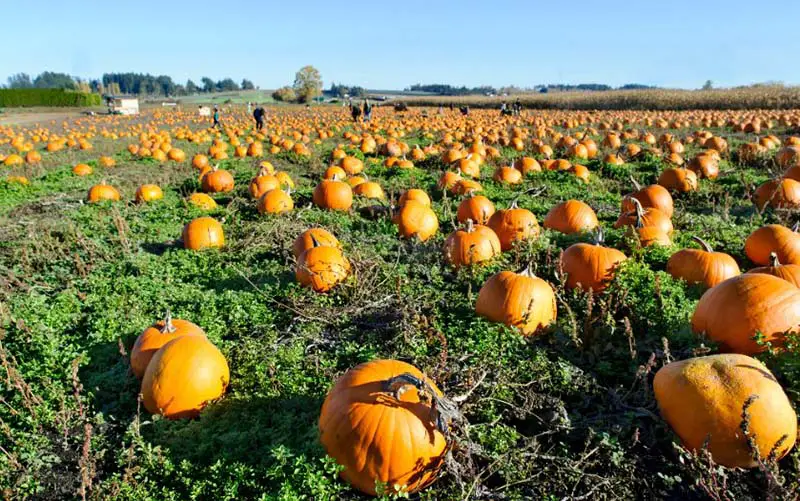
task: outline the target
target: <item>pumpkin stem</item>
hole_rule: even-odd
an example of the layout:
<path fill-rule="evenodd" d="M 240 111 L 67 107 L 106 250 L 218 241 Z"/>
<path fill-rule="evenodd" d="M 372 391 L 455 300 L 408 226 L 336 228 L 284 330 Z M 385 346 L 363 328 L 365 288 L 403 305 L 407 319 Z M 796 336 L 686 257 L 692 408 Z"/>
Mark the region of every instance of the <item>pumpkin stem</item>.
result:
<path fill-rule="evenodd" d="M 713 252 L 713 250 L 711 246 L 705 241 L 699 237 L 695 236 L 692 236 L 692 240 L 700 244 L 703 249 L 707 252 Z"/>
<path fill-rule="evenodd" d="M 466 224 L 466 232 L 468 233 L 472 233 L 474 230 L 474 224 L 472 219 L 467 219 Z"/>
<path fill-rule="evenodd" d="M 533 262 L 531 260 L 526 266 L 523 270 L 518 273 L 519 274 L 527 277 L 534 278 L 535 276 L 534 272 L 532 270 L 533 266 Z"/>
<path fill-rule="evenodd" d="M 312 231 L 311 233 L 310 231 L 309 235 L 312 242 L 312 246 L 314 247 L 318 247 L 321 245 L 315 237 Z"/>
<path fill-rule="evenodd" d="M 174 333 L 178 329 L 174 325 L 172 321 L 172 317 L 170 309 L 168 308 L 165 315 L 164 322 L 164 326 L 161 330 L 162 333 Z"/>
<path fill-rule="evenodd" d="M 792 228 L 792 231 L 796 233 L 799 229 L 800 231 L 800 221 L 799 221 L 795 223 Z"/>
<path fill-rule="evenodd" d="M 602 245 L 605 241 L 604 236 L 604 232 L 602 226 L 599 226 L 595 235 L 594 241 L 595 245 Z"/>
<path fill-rule="evenodd" d="M 438 430 L 445 435 L 449 435 L 450 428 L 449 423 L 461 417 L 457 407 L 453 401 L 443 396 L 439 396 L 425 378 L 421 379 L 409 373 L 404 373 L 397 376 L 393 376 L 383 382 L 384 391 L 391 394 L 394 398 L 399 400 L 402 395 L 406 391 L 409 385 L 417 389 L 420 400 L 426 399 L 430 401 L 430 418 Z"/>
<path fill-rule="evenodd" d="M 769 257 L 770 259 L 770 266 L 774 268 L 780 266 L 781 264 L 778 257 L 777 253 L 773 252 L 771 252 Z"/>
<path fill-rule="evenodd" d="M 641 228 L 645 225 L 643 220 L 645 213 L 645 211 L 641 203 L 637 198 L 630 196 L 625 198 L 628 198 L 634 206 L 635 212 L 635 228 Z"/>
<path fill-rule="evenodd" d="M 641 190 L 641 186 L 637 180 L 631 174 L 630 179 L 630 180 L 635 190 L 636 191 L 637 191 Z"/>

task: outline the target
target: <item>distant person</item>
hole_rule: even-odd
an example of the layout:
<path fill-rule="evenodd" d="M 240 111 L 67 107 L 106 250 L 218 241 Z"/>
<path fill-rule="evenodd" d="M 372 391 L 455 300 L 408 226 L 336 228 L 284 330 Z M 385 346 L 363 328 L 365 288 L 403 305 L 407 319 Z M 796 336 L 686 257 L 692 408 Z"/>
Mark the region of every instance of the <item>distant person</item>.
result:
<path fill-rule="evenodd" d="M 351 115 L 354 122 L 358 122 L 361 114 L 362 112 L 361 108 L 356 104 L 352 104 L 351 107 Z"/>
<path fill-rule="evenodd" d="M 263 129 L 264 123 L 265 114 L 265 110 L 262 106 L 258 105 L 253 112 L 253 116 L 256 123 L 256 130 L 259 131 Z"/>
<path fill-rule="evenodd" d="M 363 106 L 363 110 L 364 120 L 365 122 L 369 122 L 371 118 L 372 109 L 372 105 L 369 102 L 369 100 L 365 100 Z"/>
<path fill-rule="evenodd" d="M 212 128 L 217 128 L 217 127 L 221 128 L 221 125 L 219 121 L 219 109 L 216 105 L 214 108 L 213 117 L 213 123 Z"/>
<path fill-rule="evenodd" d="M 248 101 L 247 104 L 247 113 L 250 114 L 252 110 L 251 109 L 251 102 Z"/>
<path fill-rule="evenodd" d="M 504 116 L 508 114 L 508 107 L 506 102 L 504 100 L 501 105 L 500 110 L 501 116 Z"/>
<path fill-rule="evenodd" d="M 521 114 L 522 107 L 521 102 L 519 98 L 517 98 L 514 104 L 514 111 L 517 116 Z"/>

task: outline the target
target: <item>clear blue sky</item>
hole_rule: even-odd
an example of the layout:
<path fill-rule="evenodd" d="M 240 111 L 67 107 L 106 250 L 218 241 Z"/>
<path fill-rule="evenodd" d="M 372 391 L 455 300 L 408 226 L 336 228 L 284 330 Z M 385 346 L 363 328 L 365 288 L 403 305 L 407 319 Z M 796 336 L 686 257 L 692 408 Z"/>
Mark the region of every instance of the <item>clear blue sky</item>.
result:
<path fill-rule="evenodd" d="M 102 73 L 131 71 L 170 75 L 179 83 L 202 78 L 247 77 L 262 88 L 274 88 L 292 82 L 295 70 L 309 63 L 320 69 L 326 87 L 333 81 L 375 89 L 399 89 L 415 83 L 448 83 L 454 85 L 532 86 L 541 83 L 606 83 L 615 86 L 632 82 L 672 87 L 698 88 L 707 78 L 722 87 L 774 80 L 800 85 L 800 70 L 799 1 L 638 0 L 568 1 L 496 0 L 450 2 L 410 0 L 394 2 L 328 1 L 159 0 L 62 2 L 54 0 L 3 0 L 2 56 L 0 60 L 0 82 L 17 71 L 35 75 L 46 69 L 86 77 L 99 77 Z"/>

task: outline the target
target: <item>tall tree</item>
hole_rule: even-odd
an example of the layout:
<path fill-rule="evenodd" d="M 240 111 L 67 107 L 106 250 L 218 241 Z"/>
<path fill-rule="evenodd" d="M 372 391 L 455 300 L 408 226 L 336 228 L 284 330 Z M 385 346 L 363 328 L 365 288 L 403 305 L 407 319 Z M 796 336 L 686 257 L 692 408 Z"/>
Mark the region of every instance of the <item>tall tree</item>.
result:
<path fill-rule="evenodd" d="M 202 88 L 203 92 L 212 92 L 215 90 L 216 86 L 214 81 L 208 77 L 203 77 L 201 78 Z"/>
<path fill-rule="evenodd" d="M 76 88 L 76 84 L 72 77 L 63 73 L 50 72 L 46 71 L 36 77 L 33 83 L 36 88 L 53 88 L 74 90 Z"/>
<path fill-rule="evenodd" d="M 247 79 L 243 79 L 241 83 L 241 86 L 242 90 L 254 90 L 255 88 L 253 82 Z"/>
<path fill-rule="evenodd" d="M 323 82 L 320 72 L 314 66 L 309 65 L 302 68 L 296 73 L 293 87 L 300 102 L 309 102 L 322 93 Z"/>
<path fill-rule="evenodd" d="M 239 90 L 239 85 L 235 81 L 230 78 L 226 78 L 217 82 L 216 86 L 217 90 L 222 91 L 232 91 Z"/>
<path fill-rule="evenodd" d="M 188 79 L 185 86 L 185 90 L 187 94 L 192 94 L 197 93 L 199 89 L 195 83 L 190 79 Z"/>
<path fill-rule="evenodd" d="M 33 83 L 29 75 L 25 73 L 19 73 L 8 77 L 8 88 L 33 88 Z"/>

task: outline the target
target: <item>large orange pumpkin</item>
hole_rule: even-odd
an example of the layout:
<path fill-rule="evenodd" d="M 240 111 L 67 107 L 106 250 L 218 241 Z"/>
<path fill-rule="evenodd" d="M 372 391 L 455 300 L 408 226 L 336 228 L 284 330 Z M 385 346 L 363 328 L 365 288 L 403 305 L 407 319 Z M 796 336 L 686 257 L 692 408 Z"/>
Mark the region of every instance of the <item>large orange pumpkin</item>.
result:
<path fill-rule="evenodd" d="M 653 387 L 661 414 L 679 437 L 687 449 L 699 452 L 706 444 L 714 462 L 727 467 L 751 468 L 757 466 L 748 443 L 751 439 L 761 458 L 768 458 L 775 448 L 775 459 L 782 459 L 794 446 L 797 434 L 797 417 L 787 396 L 768 368 L 759 361 L 748 356 L 736 354 L 720 354 L 673 362 L 661 368 L 656 374 Z M 741 427 L 745 407 L 747 412 L 749 436 L 745 436 Z"/>
<path fill-rule="evenodd" d="M 753 354 L 763 351 L 767 348 L 753 340 L 757 332 L 763 336 L 763 340 L 779 347 L 782 345 L 785 332 L 796 330 L 800 322 L 800 289 L 786 281 L 772 275 L 756 273 L 735 276 L 722 282 L 704 293 L 696 307 L 691 320 L 693 332 L 706 334 L 710 339 L 719 343 L 723 350 L 743 354 Z"/>
<path fill-rule="evenodd" d="M 326 292 L 342 281 L 346 279 L 350 271 L 350 263 L 343 255 L 340 248 L 317 245 L 303 252 L 298 259 L 295 272 L 296 280 L 301 284 L 311 288 L 317 292 Z"/>
<path fill-rule="evenodd" d="M 203 336 L 189 336 L 179 337 L 168 342 L 155 353 L 146 369 L 141 389 L 142 399 L 146 409 L 153 414 L 161 414 L 170 419 L 190 418 L 198 415 L 208 403 L 219 398 L 224 394 L 229 382 L 229 370 L 226 359 L 218 349 Z"/>
<path fill-rule="evenodd" d="M 211 170 L 202 176 L 201 184 L 203 191 L 210 193 L 231 192 L 234 188 L 234 179 L 231 173 L 226 170 L 218 169 L 218 166 L 214 166 Z"/>
<path fill-rule="evenodd" d="M 770 265 L 770 256 L 774 251 L 781 263 L 792 264 L 800 264 L 800 236 L 795 229 L 790 229 L 780 225 L 772 224 L 757 229 L 749 235 L 745 242 L 745 252 L 750 260 L 759 265 Z"/>
<path fill-rule="evenodd" d="M 391 493 L 396 489 L 410 493 L 416 492 L 433 482 L 444 461 L 448 446 L 445 433 L 448 417 L 443 411 L 455 406 L 445 400 L 440 390 L 416 368 L 404 362 L 392 360 L 375 360 L 358 366 L 348 371 L 336 382 L 323 403 L 319 423 L 320 439 L 327 453 L 344 467 L 341 476 L 355 488 L 369 495 L 376 495 L 376 484 L 386 485 Z"/>
<path fill-rule="evenodd" d="M 120 201 L 120 194 L 114 187 L 106 184 L 99 184 L 91 187 L 88 193 L 87 198 L 90 203 L 94 203 L 107 200 L 112 201 Z"/>
<path fill-rule="evenodd" d="M 143 184 L 137 188 L 135 195 L 135 201 L 140 203 L 154 201 L 159 200 L 163 198 L 163 193 L 161 189 L 158 185 L 152 184 Z"/>
<path fill-rule="evenodd" d="M 320 246 L 325 247 L 335 247 L 340 250 L 342 246 L 336 237 L 330 232 L 324 228 L 309 228 L 297 237 L 292 245 L 292 252 L 295 258 L 299 258 L 301 254 L 311 248 Z"/>
<path fill-rule="evenodd" d="M 790 178 L 768 180 L 762 184 L 754 191 L 753 200 L 758 209 L 762 210 L 768 205 L 774 208 L 797 208 L 800 204 L 800 182 Z"/>
<path fill-rule="evenodd" d="M 529 210 L 517 207 L 515 200 L 508 209 L 502 209 L 497 211 L 489 218 L 488 225 L 497 235 L 503 251 L 511 250 L 515 242 L 522 242 L 536 237 L 540 231 L 539 225 L 536 216 Z"/>
<path fill-rule="evenodd" d="M 772 252 L 770 256 L 770 265 L 765 267 L 758 267 L 750 270 L 746 273 L 763 273 L 775 276 L 784 280 L 800 288 L 800 264 L 781 264 L 776 253 Z"/>
<path fill-rule="evenodd" d="M 257 203 L 257 210 L 262 214 L 277 214 L 291 211 L 294 207 L 293 201 L 290 195 L 286 192 L 280 189 L 273 189 L 263 194 L 259 199 Z"/>
<path fill-rule="evenodd" d="M 473 195 L 464 199 L 460 204 L 457 211 L 457 218 L 459 222 L 464 223 L 468 220 L 471 220 L 475 223 L 484 225 L 488 223 L 489 218 L 495 213 L 495 208 L 493 203 L 486 197 L 482 195 Z"/>
<path fill-rule="evenodd" d="M 614 277 L 618 265 L 627 258 L 624 253 L 616 249 L 602 246 L 602 232 L 599 232 L 594 244 L 584 243 L 577 243 L 570 246 L 561 255 L 561 268 L 567 276 L 566 287 L 570 289 L 580 287 L 585 290 L 591 290 L 597 292 L 603 291 Z"/>

